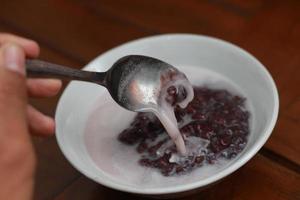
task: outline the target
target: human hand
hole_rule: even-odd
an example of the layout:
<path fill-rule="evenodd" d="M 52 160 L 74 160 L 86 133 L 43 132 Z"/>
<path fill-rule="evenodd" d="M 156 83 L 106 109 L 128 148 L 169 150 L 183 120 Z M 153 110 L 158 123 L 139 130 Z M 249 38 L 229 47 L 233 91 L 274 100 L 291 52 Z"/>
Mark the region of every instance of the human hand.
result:
<path fill-rule="evenodd" d="M 38 97 L 47 97 L 55 95 L 59 90 L 61 86 L 61 82 L 57 80 L 35 79 L 26 79 L 25 74 L 25 57 L 29 57 L 33 58 L 38 56 L 39 52 L 39 46 L 33 41 L 7 34 L 0 34 L 0 125 L 0 178 L 0 199 L 32 199 L 35 166 L 36 160 L 29 133 L 37 135 L 50 135 L 54 133 L 54 123 L 53 119 L 41 113 L 27 103 L 27 96 Z"/>

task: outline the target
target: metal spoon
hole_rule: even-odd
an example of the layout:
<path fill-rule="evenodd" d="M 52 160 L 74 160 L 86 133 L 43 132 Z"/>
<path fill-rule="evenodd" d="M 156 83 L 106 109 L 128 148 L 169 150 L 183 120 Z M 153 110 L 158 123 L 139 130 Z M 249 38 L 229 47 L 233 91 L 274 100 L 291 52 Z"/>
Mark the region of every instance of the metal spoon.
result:
<path fill-rule="evenodd" d="M 161 85 L 162 76 L 166 71 L 177 72 L 178 70 L 169 64 L 155 58 L 139 55 L 130 55 L 121 58 L 115 62 L 109 70 L 105 72 L 93 72 L 74 69 L 67 67 L 39 60 L 26 60 L 26 67 L 28 76 L 43 77 L 53 77 L 61 79 L 66 78 L 74 80 L 78 80 L 92 82 L 106 87 L 114 100 L 120 105 L 125 108 L 132 111 L 148 111 L 155 107 Z"/>

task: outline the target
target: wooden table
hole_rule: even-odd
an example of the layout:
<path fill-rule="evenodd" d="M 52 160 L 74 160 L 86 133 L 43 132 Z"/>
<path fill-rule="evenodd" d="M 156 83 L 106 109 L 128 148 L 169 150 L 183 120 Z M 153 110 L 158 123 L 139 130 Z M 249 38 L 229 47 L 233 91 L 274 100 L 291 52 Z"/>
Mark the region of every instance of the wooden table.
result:
<path fill-rule="evenodd" d="M 280 110 L 279 119 L 275 129 L 267 143 L 253 159 L 235 173 L 218 184 L 198 194 L 183 198 L 187 200 L 198 199 L 268 199 L 272 200 L 281 199 L 300 199 L 300 60 L 300 0 L 273 1 L 269 0 L 172 0 L 151 1 L 147 0 L 122 0 L 118 1 L 104 0 L 91 0 L 87 1 L 73 0 L 30 0 L 26 1 L 2 0 L 0 6 L 0 31 L 11 32 L 34 39 L 41 45 L 41 58 L 47 60 L 75 67 L 81 67 L 98 55 L 107 50 L 126 41 L 150 35 L 174 32 L 182 32 L 202 34 L 218 37 L 234 43 L 254 54 L 268 69 L 274 78 L 278 87 L 280 95 Z M 128 194 L 108 189 L 89 180 L 73 168 L 64 157 L 58 148 L 54 138 L 48 139 L 33 138 L 39 160 L 36 181 L 35 199 L 55 199 L 59 200 L 70 199 L 142 199 Z M 47 114 L 53 115 L 58 97 L 50 99 L 31 100 L 33 104 Z"/>

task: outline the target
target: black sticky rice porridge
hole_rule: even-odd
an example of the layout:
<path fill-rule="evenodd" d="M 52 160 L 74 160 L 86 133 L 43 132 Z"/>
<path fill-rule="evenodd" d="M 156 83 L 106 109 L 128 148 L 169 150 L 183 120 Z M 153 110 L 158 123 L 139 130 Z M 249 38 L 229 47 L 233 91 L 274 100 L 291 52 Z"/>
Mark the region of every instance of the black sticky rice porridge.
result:
<path fill-rule="evenodd" d="M 207 164 L 212 166 L 219 159 L 225 159 L 229 160 L 235 157 L 245 148 L 247 141 L 247 137 L 249 134 L 249 113 L 246 109 L 245 104 L 246 99 L 240 96 L 234 95 L 226 90 L 220 89 L 212 89 L 205 87 L 194 87 L 194 98 L 185 109 L 175 106 L 175 113 L 180 131 L 186 146 L 194 150 L 183 156 L 178 154 L 175 145 L 170 139 L 161 123 L 155 115 L 151 113 L 139 113 L 127 129 L 123 130 L 118 137 L 119 141 L 127 145 L 132 145 L 140 155 L 139 164 L 143 166 L 158 169 L 164 176 L 169 176 L 185 174 L 197 168 Z M 165 100 L 172 105 L 186 96 L 184 89 L 176 89 L 171 86 L 167 91 L 168 95 Z"/>

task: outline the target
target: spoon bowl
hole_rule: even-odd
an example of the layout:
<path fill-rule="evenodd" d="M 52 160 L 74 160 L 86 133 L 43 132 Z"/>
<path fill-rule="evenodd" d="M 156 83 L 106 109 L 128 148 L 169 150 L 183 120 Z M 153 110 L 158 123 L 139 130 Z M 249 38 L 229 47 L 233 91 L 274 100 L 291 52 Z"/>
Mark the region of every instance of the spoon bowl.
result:
<path fill-rule="evenodd" d="M 107 84 L 107 88 L 109 88 L 109 91 L 114 100 L 120 105 L 125 108 L 132 111 L 147 111 L 151 110 L 156 109 L 161 88 L 163 84 L 166 80 L 163 80 L 164 75 L 173 72 L 178 73 L 178 70 L 169 64 L 157 59 L 147 56 L 133 55 L 123 57 L 113 64 L 112 68 L 107 72 L 108 74 L 106 78 Z M 170 81 L 170 76 L 169 78 L 167 81 Z"/>

